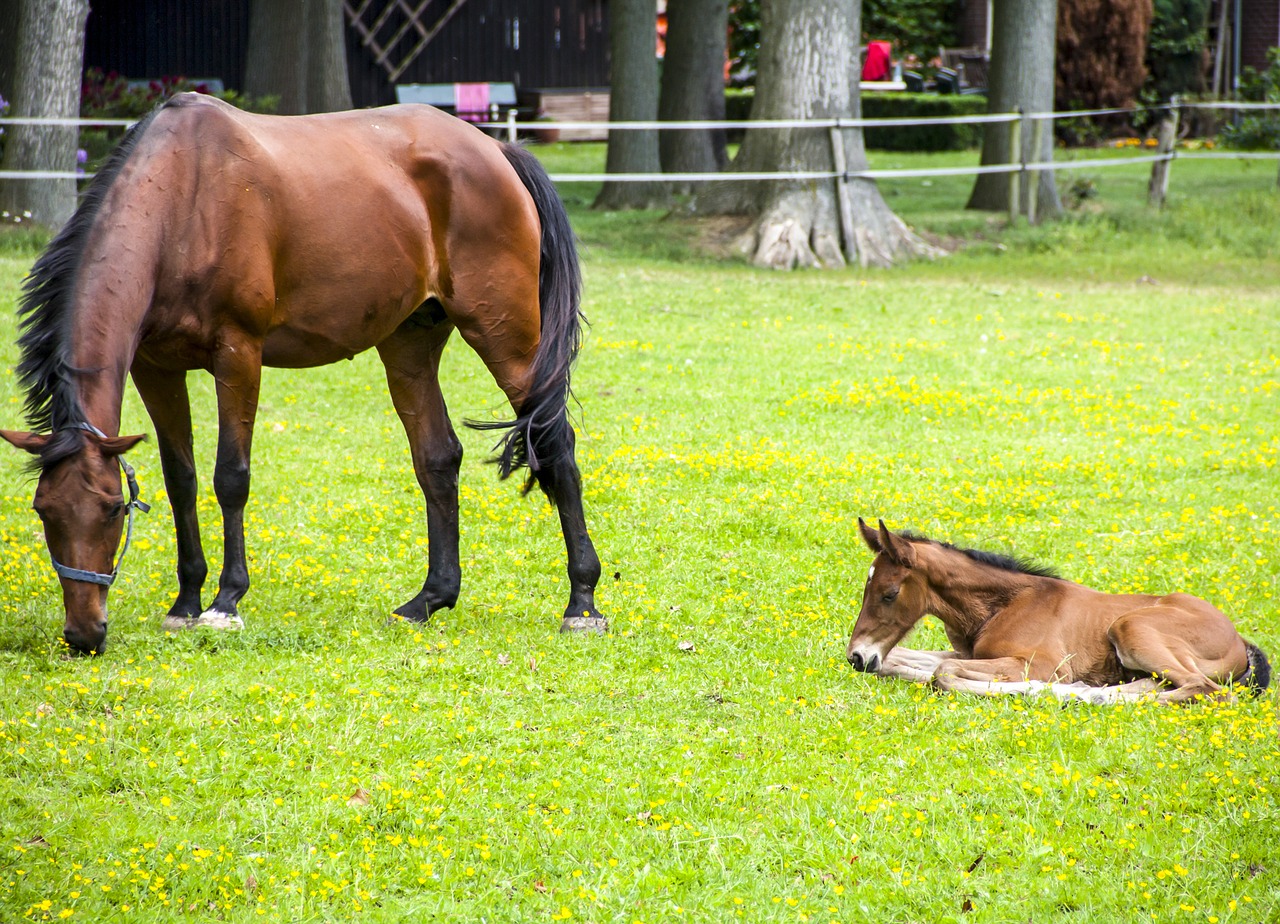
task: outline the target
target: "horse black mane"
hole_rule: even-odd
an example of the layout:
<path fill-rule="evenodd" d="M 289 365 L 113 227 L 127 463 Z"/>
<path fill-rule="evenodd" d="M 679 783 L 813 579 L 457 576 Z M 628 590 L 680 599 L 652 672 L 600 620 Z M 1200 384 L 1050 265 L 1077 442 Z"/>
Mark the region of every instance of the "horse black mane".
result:
<path fill-rule="evenodd" d="M 960 548 L 950 543 L 910 532 L 902 532 L 902 537 L 914 542 L 928 542 L 959 553 L 978 563 L 1001 570 L 1034 576 L 1061 579 L 1061 575 L 1053 568 L 1026 559 L 985 550 Z"/>
<path fill-rule="evenodd" d="M 26 391 L 24 410 L 29 427 L 36 432 L 53 431 L 53 436 L 34 464 L 37 469 L 48 467 L 78 450 L 83 442 L 84 431 L 64 428 L 85 420 L 74 381 L 78 371 L 68 361 L 74 294 L 86 242 L 109 190 L 160 107 L 156 108 L 128 131 L 84 193 L 75 212 L 38 258 L 24 284 L 18 315 L 21 333 L 18 342 L 21 356 L 17 369 L 19 382 Z"/>

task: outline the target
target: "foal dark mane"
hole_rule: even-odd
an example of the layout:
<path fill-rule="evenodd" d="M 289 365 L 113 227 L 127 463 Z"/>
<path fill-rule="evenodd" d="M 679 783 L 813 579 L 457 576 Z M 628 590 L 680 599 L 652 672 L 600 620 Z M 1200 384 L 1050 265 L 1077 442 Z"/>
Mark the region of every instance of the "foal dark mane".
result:
<path fill-rule="evenodd" d="M 131 127 L 82 196 L 75 212 L 40 255 L 25 282 L 18 312 L 21 333 L 18 341 L 21 357 L 17 369 L 19 383 L 27 391 L 24 410 L 29 427 L 36 432 L 53 431 L 53 436 L 33 464 L 36 469 L 46 468 L 77 451 L 83 443 L 83 430 L 63 428 L 84 420 L 74 377 L 80 371 L 71 366 L 68 357 L 74 305 L 74 294 L 86 242 L 109 190 L 157 112 L 159 107 Z"/>
<path fill-rule="evenodd" d="M 902 536 L 910 541 L 919 542 L 927 542 L 962 554 L 976 562 L 1000 570 L 1034 576 L 1061 579 L 1061 575 L 1053 568 L 1026 559 L 985 550 L 960 548 L 950 543 L 910 532 L 902 532 Z"/>

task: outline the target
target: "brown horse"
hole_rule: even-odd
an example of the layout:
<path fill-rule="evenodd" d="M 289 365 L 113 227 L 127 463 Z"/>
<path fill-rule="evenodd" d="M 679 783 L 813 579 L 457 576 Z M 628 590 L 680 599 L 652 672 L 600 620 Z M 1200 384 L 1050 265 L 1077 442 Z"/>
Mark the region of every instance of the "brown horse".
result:
<path fill-rule="evenodd" d="M 428 510 L 429 566 L 422 590 L 395 612 L 414 622 L 456 602 L 459 593 L 458 478 L 462 448 L 450 424 L 437 376 L 442 350 L 453 329 L 479 354 L 515 410 L 515 420 L 475 426 L 503 430 L 497 461 L 503 478 L 522 466 L 557 506 L 568 554 L 570 595 L 561 630 L 605 630 L 593 600 L 601 567 L 586 528 L 567 406 L 571 367 L 580 342 L 580 268 L 568 219 L 547 175 L 533 156 L 431 107 L 411 105 L 302 117 L 251 115 L 205 95 L 183 94 L 172 99 L 131 129 L 32 271 L 21 306 L 20 375 L 31 433 L 2 432 L 6 440 L 35 455 L 39 479 L 34 501 L 63 589 L 66 641 L 77 651 L 100 652 L 106 636 L 106 595 L 126 518 L 138 504 L 136 486 L 123 498 L 121 457 L 143 437 L 118 435 L 126 376 L 130 374 L 154 424 L 177 534 L 179 592 L 164 625 L 239 628 L 238 604 L 249 586 L 243 526 L 250 485 L 250 451 L 262 366 L 314 367 L 377 348 Z M 197 491 L 186 373 L 198 368 L 215 376 L 219 425 L 214 487 L 224 520 L 224 562 L 217 594 L 205 610 L 200 597 L 208 571 L 197 522 Z"/>
<path fill-rule="evenodd" d="M 931 683 L 942 689 L 984 694 L 1049 692 L 1060 698 L 1100 703 L 1134 700 L 1155 693 L 1161 702 L 1183 702 L 1199 696 L 1226 695 L 1222 685 L 1235 682 L 1259 692 L 1269 684 L 1270 668 L 1263 652 L 1238 634 L 1228 617 L 1201 599 L 1188 595 L 1106 594 L 1063 579 L 1048 570 L 1002 555 L 956 547 L 916 535 L 891 533 L 880 520 L 878 532 L 859 519 L 861 537 L 875 556 L 864 590 L 862 606 L 847 647 L 847 659 L 856 670 Z M 927 612 L 942 620 L 953 652 L 923 652 L 894 648 Z"/>

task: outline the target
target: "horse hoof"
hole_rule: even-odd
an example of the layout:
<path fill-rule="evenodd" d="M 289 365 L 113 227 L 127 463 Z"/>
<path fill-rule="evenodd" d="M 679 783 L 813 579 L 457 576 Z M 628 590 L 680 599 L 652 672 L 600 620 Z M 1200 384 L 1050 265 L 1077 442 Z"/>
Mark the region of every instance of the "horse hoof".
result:
<path fill-rule="evenodd" d="M 242 619 L 239 615 L 225 613 L 214 610 L 207 610 L 196 619 L 191 622 L 191 628 L 208 628 L 223 631 L 239 631 L 245 627 Z"/>
<path fill-rule="evenodd" d="M 565 616 L 562 621 L 560 632 L 566 633 L 608 634 L 608 620 L 601 616 Z"/>
<path fill-rule="evenodd" d="M 180 632 L 194 627 L 197 623 L 197 618 L 183 615 L 171 615 L 166 616 L 162 622 L 161 627 L 164 632 Z"/>

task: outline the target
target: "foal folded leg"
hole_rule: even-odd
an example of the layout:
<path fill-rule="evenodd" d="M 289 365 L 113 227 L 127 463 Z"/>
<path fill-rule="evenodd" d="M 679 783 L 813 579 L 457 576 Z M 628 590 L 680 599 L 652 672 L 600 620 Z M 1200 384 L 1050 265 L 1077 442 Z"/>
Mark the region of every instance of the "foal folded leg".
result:
<path fill-rule="evenodd" d="M 164 482 L 170 503 L 176 532 L 178 594 L 163 623 L 165 629 L 184 628 L 202 612 L 201 592 L 209 571 L 201 542 L 197 511 L 198 486 L 195 467 L 189 397 L 186 372 L 164 370 L 136 359 L 130 373 L 155 427 Z"/>
<path fill-rule="evenodd" d="M 912 682 L 927 683 L 931 681 L 935 671 L 942 662 L 956 657 L 956 651 L 924 651 L 895 647 L 889 653 L 875 672 L 877 676 L 907 680 Z"/>
<path fill-rule="evenodd" d="M 1217 680 L 1243 676 L 1249 665 L 1244 643 L 1226 616 L 1202 601 L 1194 600 L 1192 609 L 1166 604 L 1144 607 L 1121 616 L 1108 631 L 1108 636 L 1122 665 L 1130 672 L 1158 677 L 1176 689 L 1158 695 L 1159 702 L 1172 703 L 1184 702 L 1200 697 L 1233 698 Z"/>
<path fill-rule="evenodd" d="M 394 405 L 408 437 L 414 469 L 426 503 L 428 534 L 428 575 L 418 595 L 395 610 L 396 615 L 419 623 L 441 608 L 453 608 L 460 593 L 458 477 L 464 450 L 452 427 L 438 381 L 439 358 L 453 328 L 447 321 L 425 328 L 412 318 L 378 346 Z"/>
<path fill-rule="evenodd" d="M 1044 660 L 1033 655 L 1030 659 L 1007 657 L 987 659 L 948 659 L 939 664 L 932 676 L 932 684 L 942 691 L 971 693 L 981 695 L 1022 695 L 1042 692 L 1056 677 L 1055 667 L 1047 664 Z"/>

